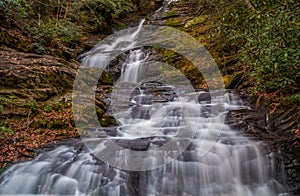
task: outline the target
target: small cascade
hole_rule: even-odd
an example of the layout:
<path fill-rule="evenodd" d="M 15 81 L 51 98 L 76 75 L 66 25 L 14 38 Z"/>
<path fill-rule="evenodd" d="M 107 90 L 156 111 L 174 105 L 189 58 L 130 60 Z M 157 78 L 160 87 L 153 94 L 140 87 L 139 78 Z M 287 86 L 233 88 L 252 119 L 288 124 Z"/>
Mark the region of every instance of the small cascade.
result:
<path fill-rule="evenodd" d="M 119 80 L 123 82 L 131 82 L 138 83 L 141 79 L 141 73 L 142 69 L 141 64 L 143 61 L 144 63 L 147 58 L 147 55 L 140 49 L 136 49 L 138 50 L 134 50 L 130 51 L 129 57 L 126 60 L 122 67 L 122 72 L 121 77 Z"/>
<path fill-rule="evenodd" d="M 112 59 L 111 56 L 111 52 L 116 51 L 127 51 L 133 47 L 136 43 L 136 39 L 139 33 L 142 29 L 142 27 L 145 21 L 145 19 L 143 19 L 139 24 L 137 30 L 130 34 L 121 35 L 110 44 L 99 44 L 95 46 L 92 50 L 84 55 L 85 56 L 82 61 L 82 66 L 97 67 L 101 68 L 105 71 L 108 71 L 109 67 L 109 63 Z"/>

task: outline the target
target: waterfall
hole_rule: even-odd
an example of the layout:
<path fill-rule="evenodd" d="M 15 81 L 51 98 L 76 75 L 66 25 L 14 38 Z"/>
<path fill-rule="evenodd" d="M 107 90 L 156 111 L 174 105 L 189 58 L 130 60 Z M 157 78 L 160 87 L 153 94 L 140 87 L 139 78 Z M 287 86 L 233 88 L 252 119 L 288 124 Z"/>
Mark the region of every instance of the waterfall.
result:
<path fill-rule="evenodd" d="M 103 128 L 108 136 L 105 141 L 96 145 L 95 149 L 99 151 L 105 151 L 108 140 L 124 148 L 111 154 L 120 164 L 152 165 L 169 158 L 169 153 L 158 148 L 173 140 L 174 152 L 180 148 L 179 143 L 187 138 L 178 137 L 183 133 L 188 133 L 193 129 L 195 134 L 192 140 L 178 157 L 159 167 L 144 171 L 132 171 L 119 169 L 105 163 L 99 159 L 85 147 L 85 143 L 75 140 L 67 144 L 58 146 L 54 149 L 40 154 L 34 160 L 17 164 L 11 167 L 0 176 L 0 194 L 6 195 L 13 194 L 35 194 L 74 195 L 131 195 L 210 196 L 263 196 L 288 195 L 286 188 L 276 177 L 277 168 L 273 153 L 267 150 L 262 142 L 256 140 L 231 127 L 231 121 L 221 121 L 229 112 L 247 111 L 251 109 L 240 101 L 237 94 L 227 91 L 223 94 L 214 93 L 215 99 L 211 102 L 209 93 L 205 91 L 191 93 L 185 91 L 184 85 L 181 90 L 182 94 L 179 98 L 176 87 L 155 81 L 141 81 L 141 71 L 143 67 L 143 62 L 147 62 L 147 54 L 141 49 L 135 49 L 130 52 L 122 66 L 122 74 L 118 81 L 125 83 L 133 82 L 137 84 L 127 104 L 130 106 L 127 111 L 120 111 L 119 126 Z M 109 45 L 97 45 L 83 61 L 84 66 L 97 66 L 109 71 L 108 63 L 110 57 L 108 51 L 117 50 L 126 51 L 128 44 L 132 45 L 142 26 L 142 21 L 139 28 L 131 34 L 120 37 Z M 135 163 L 130 162 L 130 157 L 128 153 L 129 149 L 141 152 L 150 156 Z M 225 112 L 211 111 L 212 105 L 225 109 Z M 231 119 L 238 123 L 241 119 Z M 148 150 L 159 149 L 153 152 Z M 98 142 L 97 137 L 93 142 Z"/>
<path fill-rule="evenodd" d="M 240 196 L 263 196 L 286 195 L 284 186 L 275 179 L 276 166 L 274 162 L 273 153 L 268 152 L 262 143 L 251 138 L 246 137 L 241 133 L 232 129 L 229 125 L 218 123 L 214 124 L 215 130 L 208 129 L 209 118 L 218 118 L 218 115 L 209 115 L 210 104 L 206 103 L 198 104 L 186 99 L 181 105 L 175 97 L 170 97 L 162 103 L 153 118 L 145 117 L 137 112 L 146 109 L 142 107 L 132 110 L 135 105 L 141 105 L 150 109 L 150 102 L 154 103 L 158 99 L 146 90 L 156 88 L 157 92 L 166 92 L 171 91 L 168 87 L 158 83 L 145 83 L 132 98 L 134 104 L 130 112 L 136 114 L 129 120 L 114 129 L 118 134 L 109 137 L 121 146 L 131 145 L 127 142 L 133 141 L 131 148 L 146 150 L 150 148 L 156 148 L 164 142 L 166 138 L 176 137 L 176 133 L 187 129 L 186 124 L 199 124 L 195 138 L 187 149 L 175 160 L 161 167 L 152 170 L 138 172 L 139 177 L 137 181 L 130 180 L 135 172 L 117 169 L 106 164 L 94 157 L 84 146 L 81 142 L 74 141 L 71 145 L 59 146 L 53 150 L 41 154 L 32 161 L 16 164 L 1 175 L 0 180 L 0 194 L 23 194 L 85 195 L 196 195 L 213 196 L 217 195 Z M 249 108 L 238 104 L 238 98 L 233 93 L 228 93 L 220 98 L 228 111 L 240 110 Z M 206 155 L 201 155 L 201 151 L 211 142 L 215 143 Z M 152 160 L 145 160 L 145 164 L 150 161 L 156 161 L 162 154 L 158 152 L 152 156 Z M 223 128 L 217 142 L 213 139 L 219 128 Z M 126 159 L 126 154 L 118 153 L 120 160 Z M 136 185 L 139 192 L 132 190 Z M 147 140 L 138 140 L 141 138 L 147 138 Z M 209 131 L 208 136 L 202 137 Z M 202 113 L 197 113 L 199 108 Z M 230 97 L 231 101 L 225 98 Z"/>
<path fill-rule="evenodd" d="M 142 68 L 141 63 L 145 61 L 147 57 L 143 51 L 139 49 L 135 50 L 130 51 L 130 54 L 125 63 L 123 64 L 122 69 L 120 81 L 125 82 L 133 82 L 138 83 L 141 79 L 141 74 Z"/>
<path fill-rule="evenodd" d="M 188 149 L 178 157 L 178 159 L 157 169 L 151 171 L 144 175 L 141 181 L 148 182 L 142 185 L 145 186 L 146 195 L 200 195 L 241 196 L 265 196 L 284 195 L 284 186 L 274 179 L 276 173 L 274 164 L 273 154 L 268 152 L 264 147 L 261 142 L 250 139 L 244 136 L 240 133 L 232 129 L 228 125 L 216 124 L 216 130 L 208 130 L 207 127 L 208 119 L 213 117 L 204 117 L 198 116 L 201 126 L 197 131 L 195 139 L 193 140 L 191 149 Z M 210 151 L 204 156 L 200 155 L 204 148 L 212 142 L 215 143 Z M 201 135 L 209 131 L 209 136 L 205 138 L 204 146 L 199 145 L 203 139 Z M 227 109 L 236 107 L 243 108 L 241 105 L 236 105 L 231 102 L 227 103 Z M 212 135 L 218 134 L 218 127 L 222 127 L 222 131 L 216 142 Z M 198 105 L 194 104 L 189 108 L 189 112 Z M 201 109 L 204 112 L 207 105 L 203 104 Z M 237 101 L 236 97 L 233 101 Z M 226 94 L 232 96 L 232 94 Z"/>
<path fill-rule="evenodd" d="M 131 48 L 135 45 L 135 40 L 140 32 L 145 21 L 145 19 L 143 19 L 139 24 L 137 30 L 130 34 L 121 35 L 110 44 L 99 44 L 94 47 L 91 51 L 84 55 L 86 56 L 82 61 L 82 66 L 99 67 L 107 71 L 108 69 L 110 59 L 110 52 L 121 50 L 122 51 L 126 51 Z"/>

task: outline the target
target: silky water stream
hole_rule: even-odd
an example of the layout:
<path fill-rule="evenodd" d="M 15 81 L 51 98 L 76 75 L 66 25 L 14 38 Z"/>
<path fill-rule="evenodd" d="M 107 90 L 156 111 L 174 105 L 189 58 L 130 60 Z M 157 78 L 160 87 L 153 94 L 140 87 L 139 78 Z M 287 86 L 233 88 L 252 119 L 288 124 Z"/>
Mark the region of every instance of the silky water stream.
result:
<path fill-rule="evenodd" d="M 140 48 L 130 51 L 122 67 L 122 73 L 118 83 L 118 92 L 112 94 L 115 103 L 122 102 L 119 107 L 128 108 L 113 112 L 120 126 L 103 128 L 106 134 L 106 139 L 125 148 L 121 150 L 111 153 L 110 156 L 114 156 L 115 165 L 110 165 L 97 157 L 97 153 L 92 153 L 85 145 L 99 140 L 87 140 L 83 142 L 79 140 L 74 140 L 65 145 L 58 146 L 52 150 L 42 153 L 32 161 L 16 164 L 3 173 L 0 177 L 0 194 L 7 195 L 26 195 L 37 194 L 44 195 L 48 194 L 59 195 L 132 195 L 207 196 L 265 196 L 288 195 L 285 186 L 276 179 L 278 168 L 272 152 L 268 151 L 264 144 L 238 130 L 231 128 L 232 122 L 238 123 L 241 119 L 222 120 L 230 112 L 251 110 L 248 106 L 244 106 L 237 94 L 229 91 L 209 93 L 205 91 L 189 92 L 184 85 L 180 86 L 167 85 L 162 81 L 153 81 L 154 76 L 147 81 L 140 82 L 142 73 L 148 72 L 144 70 L 143 66 L 149 55 Z M 104 70 L 109 70 L 107 52 L 119 48 L 122 42 L 132 43 L 142 27 L 142 22 L 138 29 L 131 34 L 123 36 L 109 45 L 97 45 L 93 52 L 98 54 L 84 57 L 83 65 L 92 66 L 101 65 Z M 180 132 L 195 130 L 194 135 L 185 149 L 171 160 L 166 160 L 167 152 L 158 148 L 173 140 L 175 145 L 181 139 Z M 130 162 L 129 150 L 144 152 L 147 156 L 137 162 Z M 102 139 L 100 144 L 95 144 L 93 150 L 104 151 L 107 143 Z M 123 95 L 132 83 L 134 84 L 128 100 L 122 100 Z M 211 112 L 212 105 L 223 108 L 224 112 Z M 147 154 L 150 149 L 159 149 L 157 150 Z M 214 96 L 214 102 L 211 102 L 210 96 Z M 134 171 L 125 168 L 139 168 Z M 122 46 L 125 52 L 127 46 Z M 175 147 L 173 151 L 179 150 Z"/>

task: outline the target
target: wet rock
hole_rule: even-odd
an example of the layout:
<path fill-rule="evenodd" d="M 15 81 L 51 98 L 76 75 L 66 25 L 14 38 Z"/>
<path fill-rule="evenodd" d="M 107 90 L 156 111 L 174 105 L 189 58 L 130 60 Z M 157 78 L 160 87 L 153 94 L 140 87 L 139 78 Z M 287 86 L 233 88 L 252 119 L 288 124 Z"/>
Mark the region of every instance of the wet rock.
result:
<path fill-rule="evenodd" d="M 175 101 L 177 97 L 178 98 L 176 94 L 170 86 L 163 85 L 162 83 L 158 82 L 150 82 L 152 81 L 143 83 L 132 91 L 129 101 L 130 101 L 131 113 L 131 118 L 150 119 L 151 117 L 150 113 L 151 105 L 152 105 L 156 103 L 166 103 L 171 101 Z"/>
<path fill-rule="evenodd" d="M 198 102 L 201 103 L 211 103 L 211 97 L 210 92 L 201 92 L 198 97 Z"/>
<path fill-rule="evenodd" d="M 149 143 L 149 142 L 144 140 L 140 138 L 139 139 L 131 140 L 113 140 L 114 142 L 120 146 L 122 146 L 122 147 L 137 151 L 144 151 L 148 149 Z"/>
<path fill-rule="evenodd" d="M 118 125 L 118 124 L 115 118 L 109 115 L 103 115 L 100 120 L 100 122 L 101 126 L 105 127 L 114 126 Z"/>
<path fill-rule="evenodd" d="M 176 27 L 183 27 L 190 18 L 189 14 L 190 12 L 189 7 L 185 5 L 178 1 L 179 2 L 173 2 L 170 4 L 165 4 L 164 7 L 159 10 L 152 15 L 152 19 L 150 22 L 151 24 L 158 25 L 164 25 Z M 168 10 L 167 12 L 164 10 Z"/>
<path fill-rule="evenodd" d="M 300 139 L 293 130 L 297 130 L 299 126 L 300 113 L 299 108 L 281 105 L 277 106 L 276 110 L 270 114 L 268 114 L 268 110 L 264 107 L 264 97 L 253 98 L 247 97 L 245 93 L 241 92 L 241 97 L 246 102 L 250 103 L 252 107 L 256 111 L 250 111 L 243 114 L 237 114 L 244 117 L 244 119 L 240 125 L 247 134 L 254 136 L 265 143 L 268 147 L 276 156 L 276 164 L 284 168 L 286 173 L 278 173 L 278 177 L 290 187 L 290 194 L 295 196 L 300 194 L 300 168 L 299 164 L 300 156 Z"/>
<path fill-rule="evenodd" d="M 119 127 L 113 126 L 109 127 L 105 127 L 104 129 L 104 133 L 105 132 L 107 136 L 113 137 L 120 136 L 120 134 L 118 128 Z"/>

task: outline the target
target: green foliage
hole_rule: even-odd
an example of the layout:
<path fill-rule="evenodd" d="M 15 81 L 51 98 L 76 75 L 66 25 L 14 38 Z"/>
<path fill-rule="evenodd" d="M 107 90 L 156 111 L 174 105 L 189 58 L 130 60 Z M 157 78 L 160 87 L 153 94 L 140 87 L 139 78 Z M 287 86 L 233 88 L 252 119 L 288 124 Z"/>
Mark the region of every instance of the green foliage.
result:
<path fill-rule="evenodd" d="M 44 22 L 40 24 L 40 26 L 32 28 L 29 28 L 29 30 L 34 37 L 38 40 L 42 40 L 43 43 L 47 44 L 51 43 L 53 45 L 59 44 L 60 43 L 69 47 L 74 47 L 78 43 L 80 38 L 82 35 L 82 33 L 78 26 L 71 22 L 66 20 L 59 20 L 57 21 L 53 20 L 49 20 L 49 21 L 44 23 Z M 39 52 L 43 52 L 43 46 L 37 44 L 35 49 Z"/>
<path fill-rule="evenodd" d="M 62 49 L 64 46 L 72 48 L 77 46 L 83 33 L 81 32 L 86 31 L 110 33 L 112 24 L 117 24 L 119 18 L 123 13 L 133 11 L 134 6 L 131 0 L 57 0 L 46 0 L 42 1 L 38 0 L 0 0 L 0 16 L 1 22 L 0 26 L 6 29 L 13 27 L 17 27 L 17 32 L 19 31 L 21 35 L 17 35 L 18 38 L 23 39 L 26 37 L 31 44 L 32 42 L 31 48 L 33 52 L 40 54 L 48 53 L 47 47 Z"/>
<path fill-rule="evenodd" d="M 299 102 L 300 104 L 300 92 L 299 92 L 295 94 L 290 96 L 290 97 L 284 99 L 285 102 L 287 102 L 287 104 L 293 104 L 298 107 L 300 107 Z"/>
<path fill-rule="evenodd" d="M 50 106 L 45 106 L 44 109 L 45 112 L 49 112 L 52 111 L 52 107 Z"/>
<path fill-rule="evenodd" d="M 0 102 L 6 104 L 8 104 L 10 101 L 8 98 L 4 97 L 1 96 L 0 98 Z"/>
<path fill-rule="evenodd" d="M 0 3 L 0 18 L 3 19 L 14 19 L 23 18 L 27 16 L 26 9 L 28 5 L 26 1 L 24 0 L 1 0 Z"/>
<path fill-rule="evenodd" d="M 2 124 L 0 127 L 0 136 L 6 133 L 11 134 L 11 135 L 15 134 L 14 130 L 13 130 L 9 128 L 8 128 L 7 124 Z"/>
<path fill-rule="evenodd" d="M 32 42 L 32 46 L 35 53 L 40 54 L 45 54 L 46 51 L 44 47 L 39 43 L 35 43 L 37 42 L 33 43 Z"/>
<path fill-rule="evenodd" d="M 77 1 L 76 0 L 75 5 L 80 12 L 80 16 L 87 21 L 90 21 L 94 30 L 97 31 L 103 29 L 103 27 L 107 27 L 113 20 L 113 19 L 117 19 L 122 13 L 132 11 L 133 7 L 133 6 L 130 0 L 87 0 L 85 1 Z"/>
<path fill-rule="evenodd" d="M 37 111 L 38 107 L 38 103 L 34 100 L 32 101 L 31 101 L 29 105 L 32 112 L 33 112 Z"/>
<path fill-rule="evenodd" d="M 297 87 L 300 76 L 300 52 L 299 48 L 300 40 L 299 12 L 300 2 L 295 0 L 283 1 L 278 0 L 266 1 L 262 0 L 234 1 L 227 0 L 220 2 L 204 0 L 200 2 L 201 8 L 210 8 L 214 10 L 220 22 L 216 26 L 217 29 L 216 34 L 220 40 L 219 42 L 221 45 L 223 56 L 230 56 L 235 54 L 240 66 L 246 66 L 250 77 L 253 83 L 259 91 L 264 92 L 286 91 L 287 90 L 297 91 Z"/>

